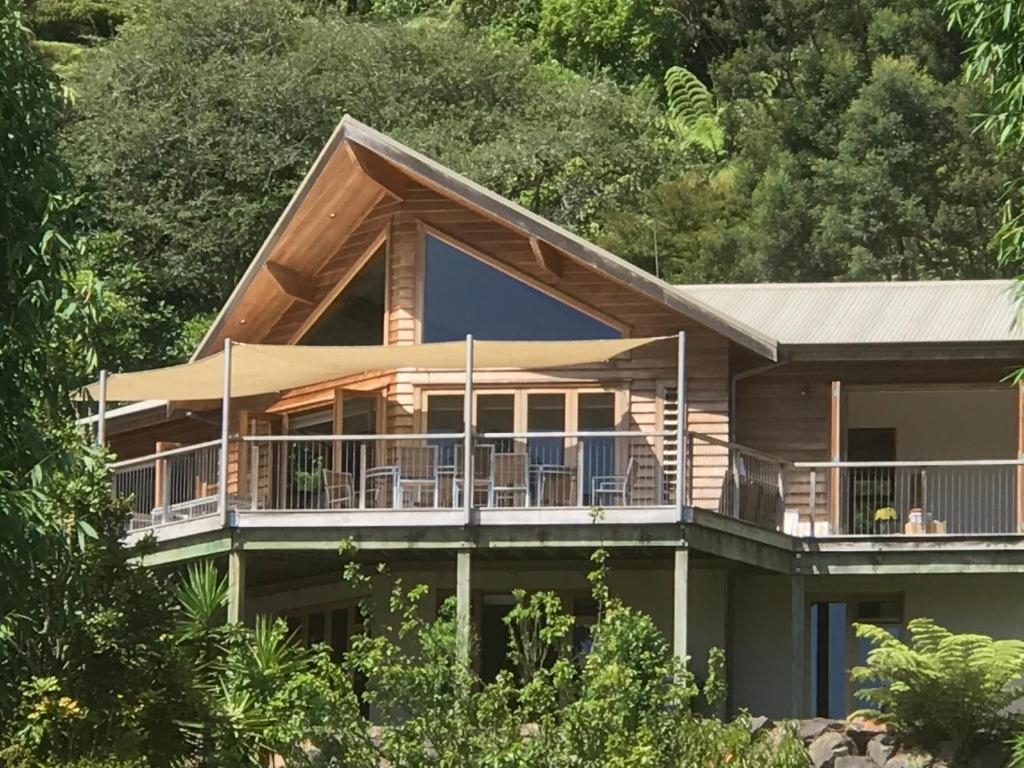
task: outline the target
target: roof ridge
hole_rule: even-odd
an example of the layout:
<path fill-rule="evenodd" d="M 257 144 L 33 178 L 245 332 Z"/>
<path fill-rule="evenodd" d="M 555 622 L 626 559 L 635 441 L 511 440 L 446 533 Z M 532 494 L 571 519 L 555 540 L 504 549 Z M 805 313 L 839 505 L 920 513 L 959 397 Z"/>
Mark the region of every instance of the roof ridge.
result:
<path fill-rule="evenodd" d="M 735 283 L 692 283 L 672 284 L 677 289 L 702 289 L 745 288 L 749 289 L 764 288 L 830 288 L 889 287 L 948 286 L 957 285 L 1009 285 L 1016 281 L 1012 278 L 976 278 L 972 279 L 928 280 L 831 281 L 809 282 L 757 282 Z"/>

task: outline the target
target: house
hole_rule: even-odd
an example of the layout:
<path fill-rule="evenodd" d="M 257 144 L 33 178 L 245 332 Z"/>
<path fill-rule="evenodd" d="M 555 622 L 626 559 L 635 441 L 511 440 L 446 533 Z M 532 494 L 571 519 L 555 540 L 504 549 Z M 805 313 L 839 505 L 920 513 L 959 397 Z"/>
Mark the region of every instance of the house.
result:
<path fill-rule="evenodd" d="M 341 582 L 339 544 L 351 540 L 364 560 L 387 562 L 390 574 L 432 587 L 433 601 L 456 595 L 463 647 L 486 678 L 506 664 L 502 622 L 514 587 L 557 590 L 576 617 L 582 643 L 595 613 L 585 578 L 593 549 L 609 550 L 612 590 L 651 615 L 698 673 L 711 646 L 727 650 L 731 706 L 774 716 L 845 713 L 854 697 L 845 671 L 866 653 L 851 633 L 853 622 L 873 622 L 899 633 L 909 617 L 928 616 L 955 629 L 1024 637 L 1022 390 L 1004 380 L 1024 358 L 1008 281 L 794 285 L 671 286 L 349 118 L 343 119 L 188 364 L 169 369 L 104 377 L 95 388 L 101 412 L 87 420 L 114 452 L 113 487 L 134 506 L 129 543 L 153 539 L 142 560 L 158 568 L 213 556 L 230 573 L 232 619 L 267 613 L 284 616 L 305 639 L 343 649 L 356 624 L 355 605 L 364 596 L 385 605 L 389 577 L 376 577 L 365 595 Z"/>

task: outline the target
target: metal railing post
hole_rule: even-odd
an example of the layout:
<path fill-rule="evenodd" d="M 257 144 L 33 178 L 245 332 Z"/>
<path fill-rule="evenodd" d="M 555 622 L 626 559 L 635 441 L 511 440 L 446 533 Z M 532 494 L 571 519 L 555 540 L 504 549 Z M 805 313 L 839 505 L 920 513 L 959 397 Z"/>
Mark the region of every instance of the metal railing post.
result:
<path fill-rule="evenodd" d="M 229 446 L 228 442 L 230 423 L 231 367 L 232 362 L 231 357 L 232 348 L 230 338 L 226 338 L 224 343 L 223 362 L 223 375 L 224 379 L 222 401 L 220 460 L 218 476 L 218 511 L 220 515 L 223 527 L 229 527 L 229 514 L 227 500 Z"/>
<path fill-rule="evenodd" d="M 250 458 L 250 509 L 255 510 L 258 508 L 258 492 L 259 470 L 259 444 L 254 442 L 249 444 Z"/>
<path fill-rule="evenodd" d="M 811 532 L 810 534 L 812 538 L 816 537 L 816 521 L 817 499 L 817 473 L 815 469 L 811 469 L 810 474 L 810 522 Z"/>
<path fill-rule="evenodd" d="M 584 507 L 584 488 L 585 474 L 584 469 L 585 455 L 584 440 L 577 437 L 576 449 L 577 457 L 576 461 L 577 465 L 577 488 L 576 499 L 578 507 Z"/>
<path fill-rule="evenodd" d="M 365 442 L 361 442 L 359 446 L 359 479 L 360 483 L 359 498 L 359 509 L 366 509 L 366 492 L 367 470 L 367 446 Z"/>
<path fill-rule="evenodd" d="M 101 447 L 105 447 L 106 441 L 106 423 L 107 401 L 107 371 L 103 369 L 99 371 L 98 394 L 98 406 L 97 423 L 96 442 Z"/>
<path fill-rule="evenodd" d="M 463 502 L 464 524 L 469 525 L 472 520 L 473 499 L 475 487 L 475 480 L 473 472 L 473 334 L 467 334 L 466 339 L 465 362 L 465 377 L 463 431 Z"/>
<path fill-rule="evenodd" d="M 686 478 L 687 449 L 686 440 L 686 425 L 687 417 L 685 382 L 685 352 L 686 346 L 685 331 L 680 331 L 678 335 L 677 352 L 677 379 L 676 383 L 677 405 L 676 443 L 677 447 L 676 466 L 676 508 L 677 518 L 681 523 L 684 519 L 684 509 L 687 497 Z"/>

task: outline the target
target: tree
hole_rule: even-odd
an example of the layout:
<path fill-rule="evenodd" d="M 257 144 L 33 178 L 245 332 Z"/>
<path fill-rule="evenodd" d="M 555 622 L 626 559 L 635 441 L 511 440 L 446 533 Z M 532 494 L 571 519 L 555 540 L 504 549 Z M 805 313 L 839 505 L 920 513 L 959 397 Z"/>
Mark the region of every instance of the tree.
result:
<path fill-rule="evenodd" d="M 678 155 L 649 100 L 625 94 L 607 81 L 590 82 L 558 66 L 533 64 L 527 52 L 455 26 L 413 25 L 359 21 L 328 11 L 314 17 L 280 0 L 154 0 L 151 9 L 126 26 L 110 45 L 89 51 L 72 85 L 78 94 L 75 118 L 66 135 L 65 152 L 89 196 L 89 218 L 94 231 L 115 233 L 109 258 L 95 268 L 115 293 L 141 292 L 147 306 L 154 308 L 140 363 L 160 362 L 181 354 L 175 340 L 183 321 L 219 308 L 342 114 L 351 114 L 528 207 L 584 233 L 591 233 L 597 210 L 613 201 L 622 208 L 676 163 Z"/>

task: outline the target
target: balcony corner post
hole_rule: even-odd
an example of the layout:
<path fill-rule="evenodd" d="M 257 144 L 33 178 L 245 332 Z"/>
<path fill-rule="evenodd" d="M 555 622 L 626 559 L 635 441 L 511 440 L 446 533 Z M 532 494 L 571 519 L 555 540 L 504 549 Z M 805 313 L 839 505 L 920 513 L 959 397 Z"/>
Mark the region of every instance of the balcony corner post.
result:
<path fill-rule="evenodd" d="M 462 549 L 457 552 L 456 573 L 456 635 L 457 655 L 459 663 L 469 666 L 470 659 L 471 567 L 471 555 L 469 550 Z"/>
<path fill-rule="evenodd" d="M 230 338 L 226 338 L 224 343 L 223 364 L 224 385 L 223 385 L 219 463 L 218 474 L 218 511 L 224 528 L 229 527 L 229 513 L 227 499 L 229 449 L 228 443 L 230 424 L 230 411 L 232 360 L 232 344 Z"/>
<path fill-rule="evenodd" d="M 676 448 L 677 452 L 675 472 L 676 504 L 676 519 L 681 523 L 685 521 L 685 508 L 687 504 L 689 490 L 686 486 L 687 444 L 686 439 L 686 429 L 687 415 L 685 369 L 686 333 L 681 330 L 678 334 L 677 372 L 676 390 L 677 398 Z"/>
<path fill-rule="evenodd" d="M 472 522 L 472 515 L 475 481 L 473 470 L 473 359 L 474 347 L 472 334 L 467 334 L 466 338 L 465 361 L 465 378 L 463 426 L 463 524 L 469 526 Z"/>
<path fill-rule="evenodd" d="M 106 424 L 107 402 L 107 382 L 108 374 L 106 369 L 99 370 L 98 393 L 98 404 L 97 423 L 96 442 L 99 447 L 104 448 L 106 444 Z"/>
<path fill-rule="evenodd" d="M 228 554 L 228 583 L 229 589 L 228 612 L 228 623 L 236 624 L 243 623 L 245 618 L 244 611 L 244 604 L 246 573 L 245 555 L 243 551 L 233 548 Z"/>
<path fill-rule="evenodd" d="M 689 575 L 689 551 L 687 543 L 685 541 L 674 549 L 673 576 L 673 655 L 685 663 L 688 657 L 688 597 Z"/>

